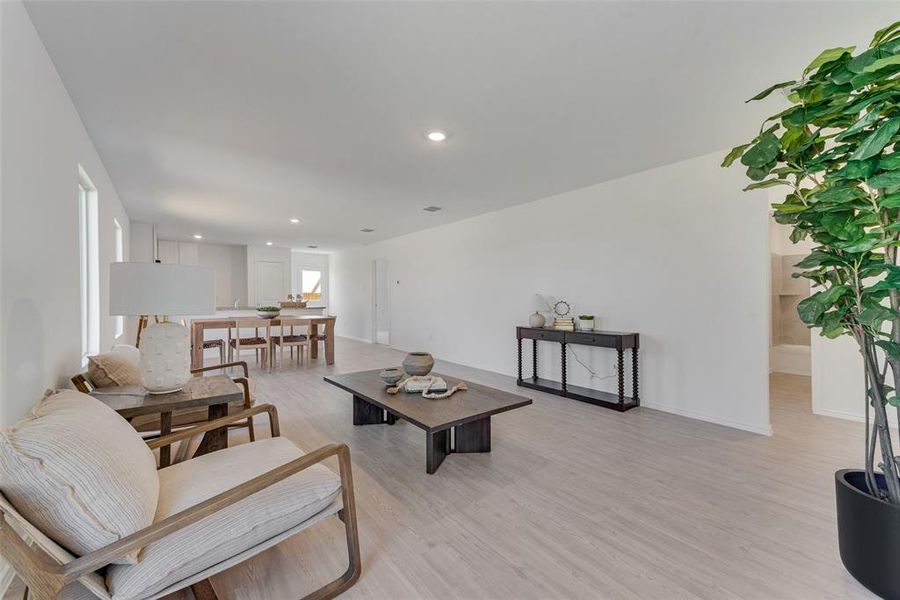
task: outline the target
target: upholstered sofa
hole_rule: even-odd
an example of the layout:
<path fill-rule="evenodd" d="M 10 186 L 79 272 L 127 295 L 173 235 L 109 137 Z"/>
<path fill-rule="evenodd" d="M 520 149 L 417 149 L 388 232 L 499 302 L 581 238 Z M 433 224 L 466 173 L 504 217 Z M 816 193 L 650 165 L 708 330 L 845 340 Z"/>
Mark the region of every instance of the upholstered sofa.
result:
<path fill-rule="evenodd" d="M 355 584 L 361 569 L 349 450 L 346 445 L 331 444 L 306 454 L 279 433 L 277 413 L 272 405 L 262 405 L 145 443 L 128 423 L 98 400 L 70 389 L 48 395 L 20 422 L 0 435 L 0 553 L 25 581 L 34 599 L 103 597 L 114 600 L 152 599 L 191 586 L 197 597 L 215 598 L 208 577 L 243 561 L 328 517 L 337 516 L 344 522 L 349 558 L 348 570 L 340 577 L 310 594 L 306 598 L 331 598 Z M 271 437 L 217 451 L 157 471 L 154 449 L 264 412 L 270 417 Z M 339 475 L 320 463 L 330 457 L 338 458 Z"/>

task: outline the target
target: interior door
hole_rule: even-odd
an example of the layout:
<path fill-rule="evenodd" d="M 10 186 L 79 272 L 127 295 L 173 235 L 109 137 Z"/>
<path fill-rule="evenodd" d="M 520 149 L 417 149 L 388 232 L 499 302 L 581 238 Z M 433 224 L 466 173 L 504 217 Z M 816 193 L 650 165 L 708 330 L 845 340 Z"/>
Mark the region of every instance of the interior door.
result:
<path fill-rule="evenodd" d="M 257 306 L 266 305 L 277 305 L 279 301 L 286 297 L 284 289 L 284 263 L 277 261 L 256 261 L 256 292 L 255 297 Z"/>
<path fill-rule="evenodd" d="M 387 263 L 385 259 L 376 259 L 372 261 L 373 303 L 373 333 L 372 338 L 375 343 L 390 345 L 390 307 L 389 286 L 387 268 Z"/>

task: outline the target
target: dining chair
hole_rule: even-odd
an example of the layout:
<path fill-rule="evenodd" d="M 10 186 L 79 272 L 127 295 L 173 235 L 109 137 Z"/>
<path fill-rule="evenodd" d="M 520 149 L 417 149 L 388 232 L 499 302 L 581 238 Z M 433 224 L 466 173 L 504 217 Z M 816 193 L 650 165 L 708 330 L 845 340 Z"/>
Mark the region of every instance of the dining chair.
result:
<path fill-rule="evenodd" d="M 260 353 L 262 357 L 262 364 L 266 365 L 270 356 L 271 342 L 271 319 L 240 319 L 235 322 L 235 333 L 233 337 L 229 332 L 229 352 L 228 361 L 240 360 L 240 351 L 251 349 L 256 351 L 257 363 L 260 364 Z M 250 337 L 241 337 L 241 328 L 246 329 L 253 328 L 254 334 Z M 263 332 L 261 336 L 260 329 Z"/>
<path fill-rule="evenodd" d="M 293 319 L 289 317 L 280 318 L 279 334 L 272 337 L 273 346 L 272 361 L 274 366 L 275 357 L 274 346 L 280 347 L 280 363 L 284 366 L 284 351 L 286 347 L 290 348 L 291 358 L 293 358 L 294 349 L 297 348 L 297 358 L 298 364 L 302 364 L 303 360 L 303 355 L 309 351 L 310 343 L 308 332 L 308 321 L 300 319 Z M 304 333 L 295 332 L 295 328 L 297 328 Z M 286 328 L 288 331 L 286 335 Z"/>

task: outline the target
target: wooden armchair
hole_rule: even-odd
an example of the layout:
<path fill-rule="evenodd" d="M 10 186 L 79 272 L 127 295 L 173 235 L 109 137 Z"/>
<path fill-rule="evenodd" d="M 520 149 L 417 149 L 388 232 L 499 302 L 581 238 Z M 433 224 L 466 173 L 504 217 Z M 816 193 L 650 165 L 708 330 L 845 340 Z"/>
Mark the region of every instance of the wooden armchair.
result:
<path fill-rule="evenodd" d="M 276 409 L 270 405 L 261 405 L 150 441 L 149 448 L 158 448 L 215 429 L 246 420 L 265 411 L 269 416 L 272 437 L 205 455 L 202 461 L 190 460 L 158 471 L 160 479 L 160 507 L 154 523 L 107 545 L 76 558 L 23 517 L 10 501 L 0 494 L 0 553 L 27 584 L 26 594 L 37 600 L 56 599 L 62 591 L 85 594 L 85 590 L 98 598 L 157 598 L 190 586 L 196 598 L 213 599 L 217 598 L 208 578 L 253 556 L 329 516 L 336 516 L 343 522 L 350 565 L 341 576 L 304 597 L 308 600 L 333 598 L 353 585 L 362 573 L 349 448 L 343 444 L 330 444 L 306 454 L 281 437 Z M 325 506 L 299 503 L 309 489 L 332 478 Z M 233 463 L 238 471 L 260 473 L 227 488 L 220 479 Z M 180 492 L 179 500 L 168 504 L 187 507 L 167 515 L 161 498 Z M 141 547 L 141 561 L 136 564 L 113 564 Z M 336 455 L 339 466 L 339 476 L 317 464 Z M 249 535 L 231 531 L 241 525 L 268 530 Z M 285 513 L 273 524 L 271 513 L 275 506 Z M 208 497 L 193 504 L 188 500 L 204 496 L 192 488 L 200 488 Z M 209 497 L 208 493 L 217 485 L 223 490 Z M 177 557 L 179 552 L 190 559 L 179 563 Z M 285 496 L 284 489 L 288 485 L 296 486 Z M 203 474 L 217 471 L 218 477 Z M 106 568 L 105 578 L 97 571 Z M 167 478 L 168 471 L 179 474 Z"/>

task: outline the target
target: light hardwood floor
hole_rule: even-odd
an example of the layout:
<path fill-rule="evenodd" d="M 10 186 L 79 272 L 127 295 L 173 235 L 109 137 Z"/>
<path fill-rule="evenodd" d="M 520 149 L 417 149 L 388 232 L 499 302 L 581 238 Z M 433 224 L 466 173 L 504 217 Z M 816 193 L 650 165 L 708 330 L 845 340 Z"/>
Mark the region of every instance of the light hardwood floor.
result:
<path fill-rule="evenodd" d="M 493 452 L 485 455 L 451 455 L 431 477 L 424 472 L 424 437 L 419 429 L 399 421 L 395 426 L 352 427 L 350 395 L 321 381 L 324 374 L 396 365 L 404 355 L 386 348 L 338 338 L 335 365 L 289 366 L 271 373 L 252 372 L 259 401 L 278 405 L 283 434 L 308 450 L 332 441 L 347 441 L 352 451 L 364 565 L 363 576 L 345 598 L 410 599 L 580 598 L 837 599 L 873 597 L 843 570 L 837 553 L 832 473 L 838 468 L 860 464 L 863 429 L 860 424 L 810 414 L 808 378 L 775 374 L 771 381 L 774 436 L 766 437 L 642 408 L 624 414 L 516 387 L 513 378 L 439 362 L 436 370 L 533 397 L 534 405 L 497 416 L 493 421 Z M 221 599 L 296 599 L 343 571 L 342 526 L 335 520 L 320 525 L 212 579 Z M 169 600 L 189 600 L 190 592 L 171 596 Z"/>

